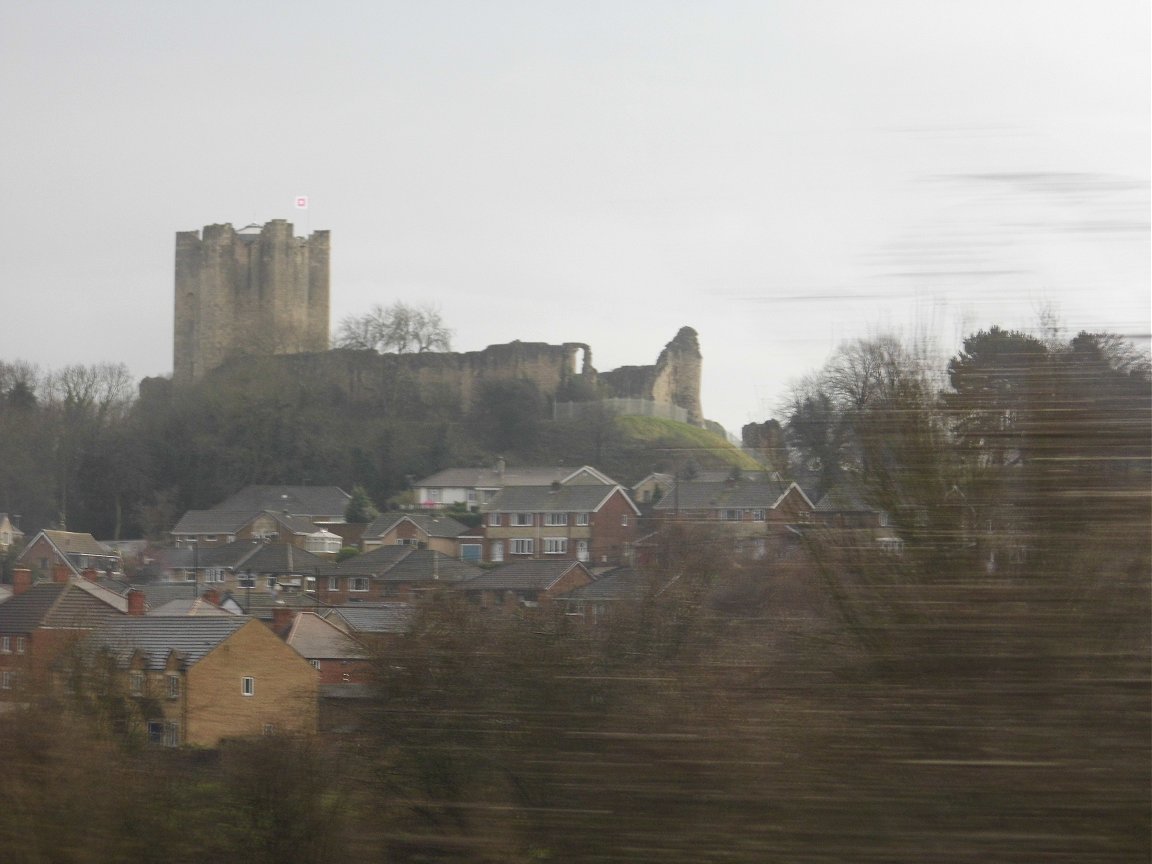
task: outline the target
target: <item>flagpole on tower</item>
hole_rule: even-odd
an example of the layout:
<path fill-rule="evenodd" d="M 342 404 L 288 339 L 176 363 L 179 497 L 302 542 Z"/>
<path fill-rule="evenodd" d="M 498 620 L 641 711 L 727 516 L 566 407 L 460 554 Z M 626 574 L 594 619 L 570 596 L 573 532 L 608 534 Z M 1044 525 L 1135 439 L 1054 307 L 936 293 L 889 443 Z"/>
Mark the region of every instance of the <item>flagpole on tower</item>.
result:
<path fill-rule="evenodd" d="M 309 208 L 309 196 L 305 195 L 297 195 L 294 200 L 294 206 L 299 211 L 303 211 L 304 223 L 302 234 L 304 237 L 311 235 L 311 229 L 310 216 L 307 212 Z"/>

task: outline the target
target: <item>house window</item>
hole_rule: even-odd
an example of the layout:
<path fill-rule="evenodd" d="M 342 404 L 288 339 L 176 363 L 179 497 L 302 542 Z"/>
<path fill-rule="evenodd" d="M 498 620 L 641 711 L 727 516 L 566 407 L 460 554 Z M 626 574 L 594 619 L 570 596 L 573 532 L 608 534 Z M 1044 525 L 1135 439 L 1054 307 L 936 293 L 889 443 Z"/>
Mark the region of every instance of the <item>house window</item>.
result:
<path fill-rule="evenodd" d="M 9 690 L 13 688 L 14 682 L 14 672 L 10 670 L 0 671 L 0 689 Z"/>
<path fill-rule="evenodd" d="M 432 503 L 442 503 L 442 490 L 439 488 L 433 488 L 428 490 L 428 501 Z"/>
<path fill-rule="evenodd" d="M 340 582 L 339 577 L 332 576 L 328 578 L 328 591 L 340 591 Z"/>
<path fill-rule="evenodd" d="M 501 514 L 498 512 L 493 512 L 489 514 L 488 521 L 488 525 L 492 527 L 499 527 L 501 524 Z"/>
<path fill-rule="evenodd" d="M 466 491 L 466 496 L 467 504 L 471 507 L 476 505 L 477 501 L 477 493 L 475 489 L 470 489 Z"/>
<path fill-rule="evenodd" d="M 534 543 L 533 539 L 527 538 L 520 538 L 511 540 L 511 554 L 518 555 L 531 555 L 534 551 Z"/>
<path fill-rule="evenodd" d="M 740 521 L 740 511 L 733 509 L 724 509 L 721 514 L 721 518 L 726 521 Z"/>
<path fill-rule="evenodd" d="M 567 554 L 567 538 L 544 538 L 544 550 L 545 554 Z"/>
<path fill-rule="evenodd" d="M 462 543 L 460 546 L 460 559 L 464 561 L 474 563 L 480 561 L 482 556 L 482 548 L 481 544 L 466 544 Z"/>
<path fill-rule="evenodd" d="M 361 576 L 350 578 L 349 591 L 356 592 L 367 592 L 369 589 L 369 582 L 368 577 Z"/>
<path fill-rule="evenodd" d="M 163 732 L 163 744 L 167 747 L 176 747 L 180 746 L 180 728 L 178 723 L 173 721 L 168 721 L 164 723 Z"/>
<path fill-rule="evenodd" d="M 242 696 L 254 696 L 254 677 L 244 676 L 242 679 Z"/>
<path fill-rule="evenodd" d="M 11 637 L 6 635 L 1 637 L 0 638 L 0 653 L 6 654 L 11 653 Z"/>
<path fill-rule="evenodd" d="M 26 636 L 16 636 L 16 653 L 21 655 L 25 654 L 26 650 Z"/>
<path fill-rule="evenodd" d="M 169 674 L 167 677 L 167 694 L 169 699 L 178 699 L 180 696 L 180 676 L 173 674 Z"/>
<path fill-rule="evenodd" d="M 553 527 L 564 526 L 568 525 L 568 513 L 547 513 L 545 516 L 545 525 Z"/>
<path fill-rule="evenodd" d="M 529 527 L 533 525 L 533 514 L 529 513 L 514 513 L 512 524 L 518 527 Z"/>
<path fill-rule="evenodd" d="M 589 513 L 585 512 L 576 514 L 576 526 L 589 526 Z"/>
<path fill-rule="evenodd" d="M 504 545 L 503 541 L 493 541 L 490 548 L 491 554 L 491 560 L 494 562 L 502 562 L 504 559 Z"/>
<path fill-rule="evenodd" d="M 621 515 L 621 520 L 620 522 L 621 526 L 629 526 L 629 514 L 625 513 Z"/>
<path fill-rule="evenodd" d="M 752 510 L 752 517 L 753 521 L 757 521 L 761 522 L 766 521 L 766 511 L 762 509 Z"/>
<path fill-rule="evenodd" d="M 321 666 L 321 661 L 318 659 L 310 659 L 309 662 L 315 669 L 320 670 Z"/>
<path fill-rule="evenodd" d="M 144 672 L 140 670 L 131 670 L 129 674 L 129 686 L 130 694 L 134 696 L 142 695 L 144 690 Z"/>

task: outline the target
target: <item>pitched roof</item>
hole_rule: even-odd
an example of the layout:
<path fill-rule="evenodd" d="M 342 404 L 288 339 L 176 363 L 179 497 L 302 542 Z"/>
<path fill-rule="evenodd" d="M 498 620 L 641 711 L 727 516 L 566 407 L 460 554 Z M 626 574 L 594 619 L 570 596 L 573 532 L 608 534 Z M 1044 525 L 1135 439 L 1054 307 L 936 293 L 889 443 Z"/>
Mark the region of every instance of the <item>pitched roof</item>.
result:
<path fill-rule="evenodd" d="M 803 492 L 795 483 L 779 480 L 737 481 L 711 481 L 681 480 L 653 507 L 655 511 L 733 509 L 774 509 L 793 488 L 812 506 Z"/>
<path fill-rule="evenodd" d="M 90 646 L 109 650 L 121 665 L 126 665 L 137 651 L 144 656 L 145 664 L 149 669 L 163 669 L 171 652 L 176 651 L 188 667 L 197 662 L 245 625 L 263 626 L 246 617 L 238 616 L 185 616 L 181 617 L 146 616 L 142 617 L 128 617 L 107 623 L 92 634 L 87 642 Z"/>
<path fill-rule="evenodd" d="M 650 577 L 637 571 L 630 566 L 620 566 L 604 572 L 591 583 L 576 588 L 564 595 L 567 600 L 615 600 L 640 598 L 646 594 L 650 586 Z"/>
<path fill-rule="evenodd" d="M 339 514 L 341 520 L 351 498 L 350 494 L 335 486 L 303 486 L 249 485 L 215 506 L 214 510 L 241 510 L 256 511 L 269 510 L 309 516 L 333 516 Z"/>
<path fill-rule="evenodd" d="M 352 632 L 375 635 L 407 633 L 416 610 L 404 603 L 360 604 L 337 607 L 333 609 L 330 618 L 342 620 Z"/>
<path fill-rule="evenodd" d="M 634 512 L 640 512 L 621 486 L 584 485 L 562 486 L 506 486 L 481 507 L 481 512 L 596 512 L 617 492 L 622 495 Z"/>
<path fill-rule="evenodd" d="M 321 529 L 306 516 L 289 514 L 269 509 L 259 510 L 214 510 L 187 510 L 172 530 L 172 534 L 235 534 L 261 516 L 266 515 L 274 519 L 279 526 L 294 534 L 313 534 Z"/>
<path fill-rule="evenodd" d="M 861 494 L 856 490 L 846 486 L 837 486 L 827 492 L 816 504 L 814 509 L 819 512 L 876 512 L 877 508 L 868 505 Z"/>
<path fill-rule="evenodd" d="M 114 552 L 96 540 L 91 534 L 54 530 L 45 530 L 41 532 L 59 551 L 65 554 L 74 554 L 104 556 L 115 556 Z"/>
<path fill-rule="evenodd" d="M 172 534 L 232 534 L 237 532 L 256 518 L 263 511 L 255 510 L 229 510 L 216 509 L 212 510 L 187 510 L 172 530 Z"/>
<path fill-rule="evenodd" d="M 215 605 L 202 597 L 179 597 L 168 601 L 158 606 L 153 606 L 146 614 L 150 616 L 166 617 L 209 616 L 234 616 L 234 613 L 230 612 Z"/>
<path fill-rule="evenodd" d="M 385 534 L 400 522 L 407 520 L 411 522 L 421 531 L 431 537 L 453 538 L 469 529 L 464 524 L 448 516 L 417 512 L 409 513 L 392 512 L 381 514 L 365 528 L 361 538 L 374 538 Z"/>
<path fill-rule="evenodd" d="M 312 612 L 301 612 L 295 618 L 285 641 L 306 659 L 361 659 L 366 657 L 366 650 L 354 639 L 334 625 Z"/>
<path fill-rule="evenodd" d="M 578 568 L 591 577 L 587 570 L 580 562 L 568 560 L 556 561 L 532 560 L 509 563 L 485 572 L 478 576 L 463 583 L 459 587 L 464 591 L 498 590 L 537 592 L 547 591 L 574 568 Z"/>
<path fill-rule="evenodd" d="M 0 633 L 26 633 L 41 627 L 60 628 L 93 628 L 112 617 L 120 617 L 126 609 L 126 601 L 87 582 L 39 582 L 0 605 Z"/>
<path fill-rule="evenodd" d="M 502 470 L 491 468 L 449 468 L 415 482 L 414 487 L 431 487 L 499 489 L 509 485 L 531 486 L 550 486 L 553 482 L 594 483 L 598 485 L 615 485 L 615 481 L 590 466 L 573 467 L 569 466 L 556 466 L 544 467 L 526 466 L 522 467 L 506 467 Z"/>
<path fill-rule="evenodd" d="M 386 581 L 460 581 L 472 578 L 483 572 L 481 568 L 434 550 L 424 549 L 410 549 L 410 554 L 401 558 L 381 573 L 380 577 Z"/>
<path fill-rule="evenodd" d="M 263 574 L 276 573 L 313 574 L 318 566 L 327 563 L 325 559 L 310 552 L 295 547 L 287 543 L 260 543 L 254 553 L 243 562 L 243 569 Z"/>
<path fill-rule="evenodd" d="M 316 576 L 365 575 L 379 575 L 416 550 L 414 546 L 386 545 L 347 559 L 339 563 L 325 562 L 317 566 Z"/>

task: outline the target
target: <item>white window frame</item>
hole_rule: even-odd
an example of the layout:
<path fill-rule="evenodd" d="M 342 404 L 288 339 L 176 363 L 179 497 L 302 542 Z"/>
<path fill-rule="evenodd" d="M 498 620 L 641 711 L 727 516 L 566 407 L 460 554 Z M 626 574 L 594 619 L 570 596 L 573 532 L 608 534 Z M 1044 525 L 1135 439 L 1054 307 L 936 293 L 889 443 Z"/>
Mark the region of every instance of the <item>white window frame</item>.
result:
<path fill-rule="evenodd" d="M 590 556 L 589 544 L 587 540 L 582 539 L 577 541 L 577 559 L 581 561 L 588 561 Z"/>
<path fill-rule="evenodd" d="M 21 635 L 16 637 L 15 648 L 16 654 L 21 655 L 26 654 L 26 645 L 27 641 L 25 636 Z"/>
<path fill-rule="evenodd" d="M 349 577 L 349 592 L 357 592 L 361 593 L 369 591 L 369 578 L 365 576 L 357 576 L 353 577 Z M 362 585 L 364 587 L 357 587 Z"/>
<path fill-rule="evenodd" d="M 762 522 L 766 521 L 766 511 L 762 509 L 755 509 L 751 511 L 752 519 L 753 521 Z"/>
<path fill-rule="evenodd" d="M 335 576 L 330 576 L 328 579 L 328 591 L 332 592 L 341 590 L 340 581 L 339 577 Z"/>
<path fill-rule="evenodd" d="M 141 670 L 129 670 L 129 694 L 135 696 L 140 696 L 144 694 L 145 680 L 145 673 Z"/>
<path fill-rule="evenodd" d="M 180 747 L 180 730 L 179 723 L 175 721 L 164 721 L 163 728 L 163 745 L 167 747 Z"/>
<path fill-rule="evenodd" d="M 11 636 L 5 635 L 0 637 L 0 653 L 7 654 L 12 653 L 11 644 Z"/>
<path fill-rule="evenodd" d="M 501 514 L 498 512 L 493 512 L 488 514 L 488 525 L 491 527 L 501 527 Z"/>
<path fill-rule="evenodd" d="M 588 526 L 590 523 L 590 514 L 587 512 L 576 513 L 576 525 L 582 527 Z"/>
<path fill-rule="evenodd" d="M 15 676 L 13 670 L 0 670 L 0 689 L 5 690 L 9 690 L 13 689 Z"/>
<path fill-rule="evenodd" d="M 170 673 L 167 676 L 167 698 L 171 700 L 179 699 L 181 694 L 181 684 L 179 675 Z"/>
<path fill-rule="evenodd" d="M 624 527 L 629 526 L 629 514 L 626 512 L 621 514 L 620 526 Z"/>
<path fill-rule="evenodd" d="M 567 538 L 559 537 L 551 537 L 543 539 L 544 547 L 544 553 L 547 555 L 560 555 L 567 554 L 567 546 L 568 542 Z"/>
<path fill-rule="evenodd" d="M 255 680 L 254 676 L 242 676 L 241 683 L 241 690 L 242 696 L 249 697 L 254 696 L 255 684 Z"/>
<path fill-rule="evenodd" d="M 728 508 L 721 511 L 721 517 L 722 521 L 742 521 L 742 515 L 739 509 Z"/>
<path fill-rule="evenodd" d="M 515 527 L 534 527 L 534 513 L 529 513 L 517 512 L 512 514 L 511 524 Z"/>
<path fill-rule="evenodd" d="M 505 546 L 503 540 L 496 540 L 491 542 L 490 548 L 491 562 L 503 562 L 505 559 Z"/>
<path fill-rule="evenodd" d="M 513 538 L 511 541 L 510 554 L 515 555 L 534 555 L 534 538 Z"/>
<path fill-rule="evenodd" d="M 564 527 L 568 525 L 568 513 L 564 512 L 549 512 L 544 514 L 544 525 L 548 527 Z"/>

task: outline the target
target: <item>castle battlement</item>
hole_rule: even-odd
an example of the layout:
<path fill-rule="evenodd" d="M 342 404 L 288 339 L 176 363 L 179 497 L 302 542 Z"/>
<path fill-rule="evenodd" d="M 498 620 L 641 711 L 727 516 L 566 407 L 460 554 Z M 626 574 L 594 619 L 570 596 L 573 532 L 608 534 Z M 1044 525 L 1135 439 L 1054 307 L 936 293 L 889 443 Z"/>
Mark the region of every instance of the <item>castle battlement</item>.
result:
<path fill-rule="evenodd" d="M 293 224 L 281 219 L 236 231 L 231 224 L 208 225 L 201 230 L 176 233 L 174 348 L 173 381 L 178 384 L 197 380 L 234 356 L 326 351 L 329 344 L 329 290 L 330 232 L 318 230 L 307 237 L 295 237 Z"/>

